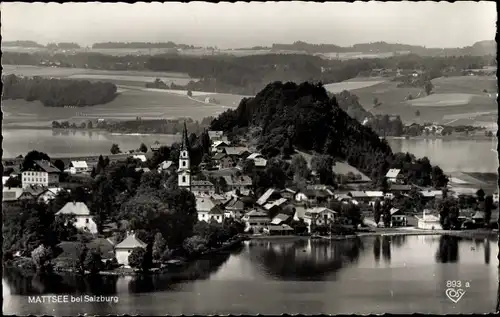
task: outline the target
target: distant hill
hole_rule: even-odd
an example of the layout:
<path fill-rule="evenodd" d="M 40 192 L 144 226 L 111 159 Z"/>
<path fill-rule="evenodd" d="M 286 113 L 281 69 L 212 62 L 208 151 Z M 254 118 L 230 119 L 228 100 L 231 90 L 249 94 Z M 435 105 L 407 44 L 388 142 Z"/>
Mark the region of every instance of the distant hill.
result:
<path fill-rule="evenodd" d="M 346 53 L 350 52 L 363 53 L 391 53 L 406 52 L 423 56 L 435 56 L 458 55 L 470 55 L 479 56 L 496 54 L 496 43 L 493 39 L 492 41 L 482 41 L 474 43 L 473 45 L 461 48 L 427 48 L 423 46 L 409 45 L 405 44 L 380 42 L 366 43 L 356 44 L 349 47 L 343 47 L 332 44 L 311 44 L 300 41 L 295 42 L 292 44 L 272 44 L 272 50 L 285 50 L 306 52 L 310 54 L 321 53 Z"/>
<path fill-rule="evenodd" d="M 30 40 L 26 41 L 2 41 L 1 45 L 5 47 L 15 47 L 34 48 L 44 48 L 45 46 L 38 43 L 34 41 L 28 41 Z"/>
<path fill-rule="evenodd" d="M 96 43 L 92 45 L 93 50 L 94 49 L 146 49 L 161 48 L 166 49 L 171 48 L 171 49 L 175 48 L 184 49 L 195 49 L 195 46 L 191 45 L 183 44 L 177 44 L 173 42 L 169 41 L 167 42 L 159 42 L 155 43 L 149 42 L 106 42 Z"/>

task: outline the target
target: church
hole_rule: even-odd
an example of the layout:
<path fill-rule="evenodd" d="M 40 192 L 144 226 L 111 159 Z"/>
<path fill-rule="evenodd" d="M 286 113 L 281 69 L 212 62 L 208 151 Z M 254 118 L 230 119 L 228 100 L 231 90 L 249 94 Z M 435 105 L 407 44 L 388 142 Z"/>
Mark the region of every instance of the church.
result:
<path fill-rule="evenodd" d="M 178 186 L 182 189 L 191 190 L 191 183 L 190 162 L 189 151 L 188 136 L 187 131 L 186 124 L 184 121 L 184 127 L 182 135 L 182 141 L 179 158 L 178 172 Z"/>

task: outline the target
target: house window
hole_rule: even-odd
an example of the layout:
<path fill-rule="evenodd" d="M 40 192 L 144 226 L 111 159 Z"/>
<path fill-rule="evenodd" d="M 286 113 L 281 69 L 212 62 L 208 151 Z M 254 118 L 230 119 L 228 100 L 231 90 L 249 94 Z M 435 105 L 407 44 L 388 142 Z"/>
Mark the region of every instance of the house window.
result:
<path fill-rule="evenodd" d="M 87 217 L 86 219 L 86 223 L 88 224 L 89 223 L 89 219 Z"/>
<path fill-rule="evenodd" d="M 185 183 L 186 181 L 186 177 L 184 176 L 182 176 L 182 182 Z"/>
<path fill-rule="evenodd" d="M 182 166 L 185 167 L 186 165 L 186 161 L 182 161 Z"/>

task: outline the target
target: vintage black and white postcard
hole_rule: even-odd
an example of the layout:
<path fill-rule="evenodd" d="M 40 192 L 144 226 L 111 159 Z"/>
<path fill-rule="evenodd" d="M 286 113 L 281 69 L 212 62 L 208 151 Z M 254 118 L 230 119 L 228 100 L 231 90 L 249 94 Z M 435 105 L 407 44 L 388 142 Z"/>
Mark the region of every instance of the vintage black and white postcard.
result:
<path fill-rule="evenodd" d="M 1 3 L 2 68 L 2 155 L 3 315 L 149 315 L 414 314 L 483 314 L 498 311 L 498 231 L 499 211 L 497 129 L 498 105 L 496 23 L 496 2 L 372 2 L 104 3 Z"/>

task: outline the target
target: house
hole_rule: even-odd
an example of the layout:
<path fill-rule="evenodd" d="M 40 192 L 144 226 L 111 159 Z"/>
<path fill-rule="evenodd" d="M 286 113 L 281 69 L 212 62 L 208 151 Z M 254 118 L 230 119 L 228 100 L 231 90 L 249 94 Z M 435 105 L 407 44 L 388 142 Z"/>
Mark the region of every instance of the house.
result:
<path fill-rule="evenodd" d="M 316 207 L 314 208 L 310 208 L 305 210 L 304 219 L 305 224 L 306 223 L 308 228 L 308 232 L 311 233 L 312 227 L 317 226 L 331 225 L 334 221 L 336 212 L 328 208 L 322 207 Z"/>
<path fill-rule="evenodd" d="M 476 211 L 474 215 L 472 216 L 472 220 L 474 224 L 479 225 L 483 225 L 485 221 L 485 212 L 483 211 Z"/>
<path fill-rule="evenodd" d="M 69 202 L 62 208 L 56 214 L 56 216 L 66 215 L 70 215 L 75 217 L 75 221 L 74 226 L 78 229 L 86 231 L 95 234 L 97 233 L 97 226 L 92 217 L 88 208 L 85 203 L 81 202 Z"/>
<path fill-rule="evenodd" d="M 254 166 L 258 169 L 262 169 L 266 167 L 267 165 L 267 160 L 259 153 L 253 153 L 246 157 L 247 160 L 251 160 L 254 162 Z"/>
<path fill-rule="evenodd" d="M 224 148 L 229 146 L 229 143 L 221 140 L 222 141 L 217 141 L 213 142 L 211 149 L 211 151 L 212 153 L 216 153 L 220 152 L 224 150 Z"/>
<path fill-rule="evenodd" d="M 27 187 L 31 185 L 40 185 L 46 187 L 57 187 L 59 184 L 59 176 L 61 171 L 48 161 L 44 160 L 36 160 L 31 167 L 26 168 L 22 173 L 22 186 L 23 188 Z"/>
<path fill-rule="evenodd" d="M 211 198 L 197 197 L 196 200 L 196 207 L 198 215 L 198 221 L 204 221 L 208 223 L 214 220 L 219 223 L 223 223 L 224 213 L 220 207 L 215 204 Z"/>
<path fill-rule="evenodd" d="M 249 231 L 251 230 L 254 232 L 259 231 L 260 229 L 265 227 L 269 225 L 270 221 L 270 220 L 266 212 L 255 210 L 251 210 L 243 216 L 241 220 L 245 223 L 246 227 L 245 231 Z"/>
<path fill-rule="evenodd" d="M 158 172 L 159 173 L 166 172 L 170 173 L 172 171 L 176 168 L 174 163 L 172 162 L 174 161 L 163 161 L 163 162 L 159 164 L 157 168 Z"/>
<path fill-rule="evenodd" d="M 115 246 L 115 250 L 116 258 L 118 263 L 124 265 L 125 267 L 129 267 L 129 257 L 132 252 L 135 248 L 139 248 L 146 249 L 147 244 L 142 241 L 132 232 L 121 242 Z"/>
<path fill-rule="evenodd" d="M 38 185 L 31 185 L 24 188 L 23 189 L 23 193 L 19 198 L 19 200 L 30 199 L 35 199 L 39 197 L 44 191 L 45 193 L 46 188 L 43 187 Z"/>
<path fill-rule="evenodd" d="M 164 145 L 161 144 L 157 141 L 151 145 L 150 148 L 152 152 L 156 152 L 160 150 L 159 149 Z"/>
<path fill-rule="evenodd" d="M 289 226 L 290 225 L 284 224 L 280 224 L 282 225 L 269 225 L 266 229 L 265 227 L 264 232 L 268 234 L 273 236 L 278 235 L 280 236 L 285 235 L 291 235 L 294 233 L 294 229 Z"/>
<path fill-rule="evenodd" d="M 208 132 L 209 138 L 211 142 L 220 141 L 222 141 L 223 135 L 224 135 L 223 131 L 215 131 L 209 130 Z"/>
<path fill-rule="evenodd" d="M 386 174 L 386 176 L 385 176 L 388 182 L 395 183 L 399 182 L 401 180 L 402 176 L 403 175 L 400 175 L 401 170 L 399 169 L 390 169 Z"/>
<path fill-rule="evenodd" d="M 422 190 L 418 192 L 421 194 L 422 198 L 424 201 L 428 201 L 432 200 L 436 198 L 442 198 L 442 194 L 443 194 L 441 190 L 432 190 L 428 189 L 430 190 Z"/>
<path fill-rule="evenodd" d="M 23 193 L 23 189 L 21 188 L 3 188 L 2 202 L 9 203 L 13 203 L 17 202 L 19 198 Z"/>
<path fill-rule="evenodd" d="M 147 167 L 138 167 L 134 169 L 136 170 L 134 171 L 138 172 L 142 172 L 144 173 L 151 172 L 151 170 Z"/>
<path fill-rule="evenodd" d="M 89 168 L 86 161 L 71 161 L 69 165 L 69 170 L 71 174 L 78 174 L 87 173 L 89 172 Z"/>
<path fill-rule="evenodd" d="M 55 198 L 59 192 L 60 192 L 65 189 L 57 187 L 53 188 L 48 188 L 37 197 L 38 202 L 42 203 L 47 203 Z"/>
<path fill-rule="evenodd" d="M 421 229 L 432 230 L 442 230 L 442 226 L 441 226 L 439 217 L 432 215 L 426 214 L 426 210 L 423 211 L 423 215 L 420 219 L 420 217 L 416 217 L 417 219 L 417 228 Z M 428 209 L 427 212 L 429 212 Z"/>
<path fill-rule="evenodd" d="M 407 193 L 412 189 L 411 185 L 392 184 L 391 184 L 390 187 L 390 191 L 394 194 L 402 194 Z"/>
<path fill-rule="evenodd" d="M 275 188 L 270 188 L 260 196 L 256 203 L 260 206 L 264 206 L 267 203 L 275 201 L 281 198 L 283 198 L 281 194 L 280 190 L 274 189 Z"/>
<path fill-rule="evenodd" d="M 352 199 L 357 201 L 360 202 L 369 203 L 372 199 L 373 198 L 369 197 L 365 191 L 350 191 L 347 195 L 351 197 Z"/>
<path fill-rule="evenodd" d="M 224 180 L 226 181 L 227 187 L 229 191 L 236 190 L 243 191 L 252 189 L 252 184 L 253 184 L 252 180 L 249 176 L 245 175 L 240 175 L 242 176 L 223 176 Z"/>
<path fill-rule="evenodd" d="M 281 197 L 286 198 L 288 200 L 292 200 L 294 199 L 296 194 L 298 192 L 290 188 L 285 188 L 280 191 Z"/>
<path fill-rule="evenodd" d="M 391 216 L 391 227 L 403 227 L 407 226 L 407 219 L 406 215 L 404 215 L 401 209 L 395 208 L 391 208 L 390 212 Z"/>
<path fill-rule="evenodd" d="M 228 169 L 230 169 L 234 167 L 235 165 L 233 158 L 229 156 L 224 154 L 220 160 L 219 161 L 219 170 Z"/>
<path fill-rule="evenodd" d="M 240 199 L 236 197 L 232 197 L 231 199 L 224 204 L 225 214 L 226 217 L 228 217 L 240 219 L 244 212 L 245 208 L 245 203 Z"/>
<path fill-rule="evenodd" d="M 235 160 L 244 159 L 251 154 L 251 153 L 247 147 L 225 147 L 223 150 L 227 155 L 232 157 Z"/>
<path fill-rule="evenodd" d="M 141 154 L 142 155 L 133 155 L 132 158 L 136 160 L 139 160 L 144 163 L 145 161 L 146 163 L 147 159 L 145 155 Z"/>
<path fill-rule="evenodd" d="M 295 196 L 295 200 L 300 202 L 304 202 L 306 201 L 312 204 L 319 204 L 324 203 L 333 198 L 334 198 L 334 194 L 332 190 L 326 186 L 322 185 L 311 185 L 313 186 L 308 186 L 306 190 L 297 192 Z"/>
<path fill-rule="evenodd" d="M 191 183 L 191 191 L 194 194 L 202 193 L 210 195 L 215 194 L 215 188 L 214 184 L 209 181 L 203 180 L 193 180 Z"/>
<path fill-rule="evenodd" d="M 282 213 L 278 213 L 271 221 L 270 224 L 273 225 L 277 225 L 286 224 L 291 218 L 290 216 Z"/>
<path fill-rule="evenodd" d="M 281 198 L 277 200 L 274 200 L 276 201 L 266 203 L 263 207 L 263 208 L 269 212 L 274 213 L 282 209 L 287 201 L 287 199 L 285 198 Z"/>

